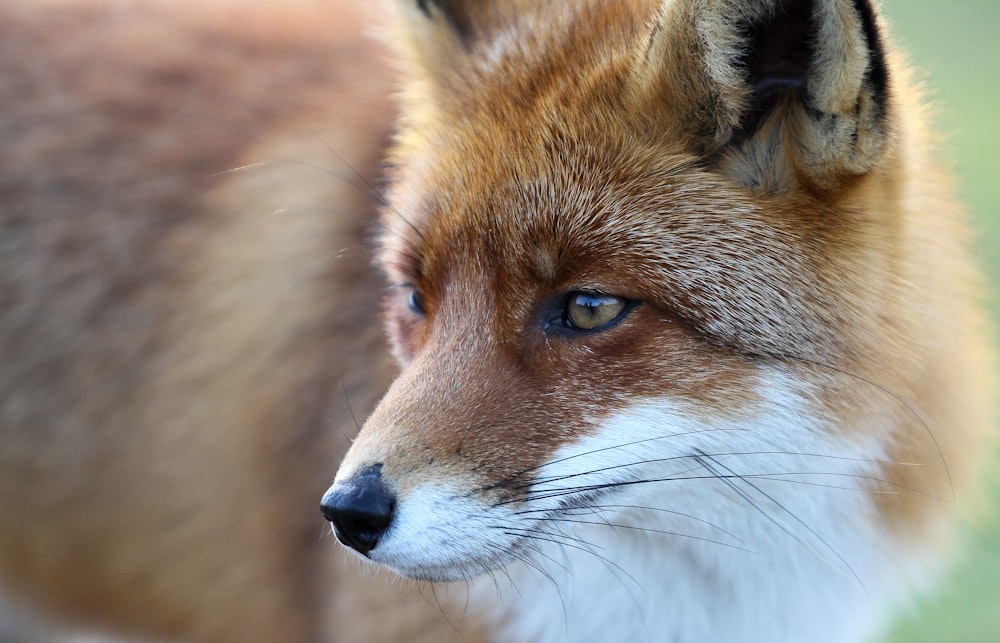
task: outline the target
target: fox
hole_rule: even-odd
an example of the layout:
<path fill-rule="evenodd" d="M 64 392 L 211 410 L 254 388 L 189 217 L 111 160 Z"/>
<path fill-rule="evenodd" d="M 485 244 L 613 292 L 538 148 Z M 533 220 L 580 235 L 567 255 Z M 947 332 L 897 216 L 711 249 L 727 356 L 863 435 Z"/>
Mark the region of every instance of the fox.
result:
<path fill-rule="evenodd" d="M 932 583 L 953 544 L 955 518 L 974 504 L 993 436 L 989 347 L 962 209 L 934 156 L 926 108 L 876 4 L 868 0 L 657 0 L 569 2 L 427 0 L 395 3 L 386 30 L 402 74 L 399 117 L 389 160 L 378 260 L 390 286 L 383 312 L 400 374 L 363 425 L 320 503 L 337 539 L 361 558 L 415 580 L 470 582 L 471 605 L 502 641 L 860 641 L 879 635 L 893 612 Z"/>
<path fill-rule="evenodd" d="M 11 0 L 0 5 L 0 141 L 0 640 L 268 641 L 857 640 L 873 636 L 915 595 L 930 589 L 958 546 L 957 525 L 978 509 L 993 436 L 992 355 L 964 211 L 940 162 L 924 101 L 878 10 L 869 0 L 383 0 L 213 1 Z"/>

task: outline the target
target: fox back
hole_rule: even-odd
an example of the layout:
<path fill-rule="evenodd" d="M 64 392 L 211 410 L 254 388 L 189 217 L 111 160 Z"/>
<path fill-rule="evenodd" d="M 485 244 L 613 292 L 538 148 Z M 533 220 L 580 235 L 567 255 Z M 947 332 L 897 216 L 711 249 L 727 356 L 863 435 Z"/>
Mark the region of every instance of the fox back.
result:
<path fill-rule="evenodd" d="M 972 502 L 989 441 L 989 360 L 962 212 L 930 150 L 924 109 L 876 8 L 866 0 L 475 2 L 421 0 L 395 3 L 390 31 L 405 77 L 379 256 L 391 287 L 384 306 L 389 336 L 403 370 L 354 441 L 322 505 L 339 539 L 364 557 L 409 577 L 437 582 L 488 576 L 472 590 L 512 640 L 855 640 L 875 634 L 895 606 L 931 581 L 947 554 L 956 516 Z"/>

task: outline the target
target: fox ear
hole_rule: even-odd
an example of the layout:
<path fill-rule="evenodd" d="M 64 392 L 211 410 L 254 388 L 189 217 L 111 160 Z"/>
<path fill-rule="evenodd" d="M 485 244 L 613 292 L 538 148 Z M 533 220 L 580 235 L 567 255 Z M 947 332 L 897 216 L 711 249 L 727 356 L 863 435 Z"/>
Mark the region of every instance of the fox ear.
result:
<path fill-rule="evenodd" d="M 888 106 L 889 80 L 877 15 L 869 0 L 669 0 L 664 4 L 640 64 L 640 85 L 675 114 L 669 119 L 683 128 L 673 127 L 693 152 L 710 160 L 721 171 L 743 183 L 769 191 L 781 191 L 804 182 L 817 189 L 833 189 L 852 178 L 871 171 L 881 159 L 889 139 Z"/>

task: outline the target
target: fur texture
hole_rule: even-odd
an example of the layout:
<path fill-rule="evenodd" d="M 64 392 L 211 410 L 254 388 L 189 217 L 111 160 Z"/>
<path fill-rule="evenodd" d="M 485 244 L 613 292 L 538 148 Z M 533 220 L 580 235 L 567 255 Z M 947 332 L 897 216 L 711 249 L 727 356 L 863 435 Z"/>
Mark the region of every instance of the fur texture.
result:
<path fill-rule="evenodd" d="M 481 597 L 514 640 L 861 640 L 877 633 L 894 607 L 932 578 L 946 554 L 957 510 L 974 499 L 977 476 L 989 445 L 988 356 L 962 215 L 927 145 L 923 109 L 875 8 L 863 0 L 661 2 L 399 2 L 393 38 L 406 74 L 380 258 L 396 291 L 386 303 L 389 334 L 404 369 L 355 440 L 324 503 L 340 539 L 373 561 L 411 577 L 444 581 L 490 574 Z M 590 330 L 572 322 L 573 306 L 608 305 L 614 318 Z"/>
<path fill-rule="evenodd" d="M 442 617 L 429 590 L 375 578 L 328 543 L 315 504 L 357 427 L 351 413 L 364 417 L 393 374 L 376 319 L 381 286 L 367 250 L 375 198 L 363 181 L 374 181 L 393 112 L 383 51 L 364 33 L 370 20 L 356 3 L 341 1 L 245 2 L 16 0 L 0 5 L 0 93 L 9 98 L 0 116 L 0 554 L 0 584 L 7 602 L 64 626 L 160 641 L 325 641 L 447 640 L 463 636 Z M 52 641 L 53 632 L 0 615 L 0 639 Z"/>
<path fill-rule="evenodd" d="M 397 0 L 366 17 L 349 1 L 13 0 L 0 5 L 0 93 L 9 99 L 0 117 L 0 540 L 0 639 L 50 641 L 70 630 L 139 640 L 214 641 L 683 640 L 852 640 L 875 632 L 896 604 L 932 580 L 949 547 L 955 516 L 974 501 L 977 475 L 988 449 L 988 360 L 961 212 L 927 142 L 925 113 L 875 9 L 864 2 Z M 342 488 L 360 475 L 394 502 L 384 533 L 358 541 L 372 560 L 418 579 L 477 579 L 441 586 L 377 575 L 332 544 L 314 507 L 362 419 L 372 411 L 336 477 Z M 395 112 L 384 50 L 361 35 L 382 24 L 404 78 L 386 203 L 372 190 Z M 582 334 L 566 324 L 570 301 L 620 304 L 614 323 Z M 388 291 L 369 263 L 370 224 L 383 204 L 380 262 L 390 280 Z M 395 373 L 377 325 L 379 298 L 401 373 L 373 412 Z"/>

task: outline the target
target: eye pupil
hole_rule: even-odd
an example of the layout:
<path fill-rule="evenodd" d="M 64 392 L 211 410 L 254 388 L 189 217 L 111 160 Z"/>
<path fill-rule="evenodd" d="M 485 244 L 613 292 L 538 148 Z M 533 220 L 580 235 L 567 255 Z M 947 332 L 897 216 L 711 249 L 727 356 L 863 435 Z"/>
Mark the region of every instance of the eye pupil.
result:
<path fill-rule="evenodd" d="M 583 330 L 595 330 L 607 325 L 619 318 L 627 304 L 626 300 L 620 297 L 580 292 L 570 294 L 567 301 L 564 314 L 564 318 L 566 325 L 572 328 Z"/>

